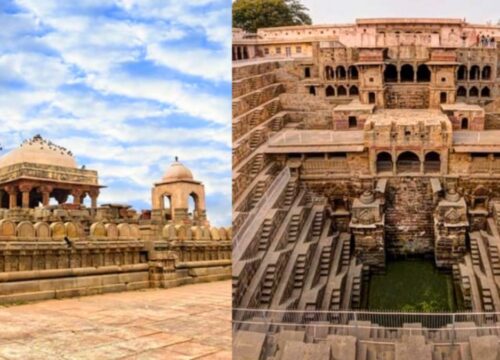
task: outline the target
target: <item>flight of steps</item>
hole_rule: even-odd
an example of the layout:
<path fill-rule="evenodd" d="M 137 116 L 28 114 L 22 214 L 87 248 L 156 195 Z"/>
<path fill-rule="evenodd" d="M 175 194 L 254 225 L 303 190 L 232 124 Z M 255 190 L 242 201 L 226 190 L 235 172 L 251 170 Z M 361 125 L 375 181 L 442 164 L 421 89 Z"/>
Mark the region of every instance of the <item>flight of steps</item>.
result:
<path fill-rule="evenodd" d="M 271 131 L 275 132 L 279 132 L 283 127 L 283 125 L 284 121 L 282 117 L 276 117 L 276 118 L 272 120 L 271 125 Z"/>
<path fill-rule="evenodd" d="M 270 219 L 265 219 L 262 227 L 262 231 L 260 237 L 258 250 L 261 251 L 267 251 L 269 244 L 269 240 L 272 229 L 272 220 Z"/>
<path fill-rule="evenodd" d="M 500 275 L 500 260 L 499 256 L 498 247 L 495 245 L 491 245 L 490 243 L 489 248 L 489 252 L 491 263 L 493 273 L 496 277 Z"/>
<path fill-rule="evenodd" d="M 320 266 L 320 275 L 321 277 L 330 275 L 329 274 L 330 266 L 332 250 L 331 246 L 324 246 L 322 252 L 321 251 Z"/>
<path fill-rule="evenodd" d="M 359 309 L 361 306 L 361 277 L 357 276 L 356 275 L 353 279 L 352 291 L 351 304 L 351 308 L 355 309 Z"/>
<path fill-rule="evenodd" d="M 284 203 L 283 201 L 283 206 L 291 206 L 295 197 L 295 183 L 293 182 L 289 182 L 287 185 L 285 192 Z"/>
<path fill-rule="evenodd" d="M 351 258 L 350 253 L 350 245 L 349 241 L 344 241 L 342 249 L 341 260 L 342 268 L 346 268 L 349 267 Z"/>
<path fill-rule="evenodd" d="M 475 237 L 471 237 L 470 241 L 471 249 L 471 254 L 472 264 L 475 265 L 480 265 L 479 252 L 478 247 L 477 240 Z"/>
<path fill-rule="evenodd" d="M 330 304 L 330 309 L 328 310 L 338 310 L 340 309 L 341 301 L 341 293 L 340 289 L 334 289 L 332 292 Z"/>
<path fill-rule="evenodd" d="M 306 254 L 302 254 L 297 257 L 297 259 L 295 268 L 294 285 L 294 289 L 302 289 L 304 285 L 305 274 L 306 272 L 305 268 L 306 262 Z"/>
<path fill-rule="evenodd" d="M 482 288 L 481 290 L 483 306 L 485 311 L 487 312 L 494 311 L 493 301 L 491 293 L 491 290 L 487 288 Z"/>
<path fill-rule="evenodd" d="M 250 209 L 254 208 L 258 202 L 262 197 L 264 193 L 265 189 L 266 183 L 265 181 L 258 181 L 258 182 L 253 192 L 253 193 L 250 205 Z"/>
<path fill-rule="evenodd" d="M 250 175 L 251 177 L 255 177 L 260 171 L 262 168 L 264 161 L 264 155 L 262 154 L 257 154 L 252 163 L 252 165 L 250 171 Z"/>
<path fill-rule="evenodd" d="M 298 237 L 300 230 L 299 228 L 301 217 L 299 214 L 294 214 L 296 215 L 292 215 L 289 227 L 288 228 L 288 243 L 295 243 Z"/>
<path fill-rule="evenodd" d="M 249 145 L 252 150 L 256 149 L 263 141 L 263 130 L 261 129 L 257 129 L 257 130 L 253 132 L 250 138 L 250 142 Z"/>
<path fill-rule="evenodd" d="M 276 269 L 276 264 L 271 264 L 267 266 L 266 272 L 264 278 L 260 295 L 260 303 L 263 304 L 270 304 L 273 290 L 274 286 L 274 282 Z"/>
<path fill-rule="evenodd" d="M 314 217 L 312 227 L 312 237 L 318 237 L 321 235 L 323 224 L 324 213 L 321 211 L 322 212 L 317 212 Z"/>

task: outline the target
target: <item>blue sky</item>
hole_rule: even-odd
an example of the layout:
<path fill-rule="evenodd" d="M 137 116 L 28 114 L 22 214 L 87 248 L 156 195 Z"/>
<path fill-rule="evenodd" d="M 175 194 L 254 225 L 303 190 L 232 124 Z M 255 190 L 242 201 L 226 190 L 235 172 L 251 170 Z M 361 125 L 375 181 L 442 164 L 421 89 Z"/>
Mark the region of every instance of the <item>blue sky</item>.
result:
<path fill-rule="evenodd" d="M 229 225 L 231 217 L 231 86 L 230 47 L 231 41 L 230 0 L 184 0 L 180 1 L 134 0 L 1 0 L 0 5 L 0 123 L 0 142 L 3 147 L 2 155 L 18 145 L 26 138 L 39 134 L 71 150 L 76 156 L 78 163 L 99 172 L 100 182 L 109 187 L 101 192 L 100 202 L 129 203 L 137 209 L 149 209 L 152 183 L 159 181 L 176 154 L 206 186 L 208 215 L 213 225 Z"/>
<path fill-rule="evenodd" d="M 440 17 L 465 18 L 468 22 L 475 23 L 485 23 L 490 21 L 495 25 L 500 19 L 500 2 L 496 0 L 406 0 L 351 0 L 348 2 L 342 1 L 320 0 L 300 0 L 305 6 L 309 8 L 309 12 L 314 24 L 345 23 L 353 23 L 356 18 L 391 17 L 427 17 L 431 18 Z"/>

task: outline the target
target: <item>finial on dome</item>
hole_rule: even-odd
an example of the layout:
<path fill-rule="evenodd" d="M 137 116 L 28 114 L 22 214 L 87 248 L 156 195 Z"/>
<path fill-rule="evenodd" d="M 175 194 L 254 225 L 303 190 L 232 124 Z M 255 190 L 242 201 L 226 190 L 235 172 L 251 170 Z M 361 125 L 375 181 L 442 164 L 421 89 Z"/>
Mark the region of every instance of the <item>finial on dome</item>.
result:
<path fill-rule="evenodd" d="M 175 156 L 175 162 L 178 162 L 178 156 Z"/>

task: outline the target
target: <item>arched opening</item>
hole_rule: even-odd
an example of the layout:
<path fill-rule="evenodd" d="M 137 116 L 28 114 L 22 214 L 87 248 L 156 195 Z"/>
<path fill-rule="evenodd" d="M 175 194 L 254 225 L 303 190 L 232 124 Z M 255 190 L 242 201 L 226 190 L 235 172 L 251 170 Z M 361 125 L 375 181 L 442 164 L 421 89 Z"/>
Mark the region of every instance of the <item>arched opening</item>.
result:
<path fill-rule="evenodd" d="M 237 47 L 237 59 L 240 60 L 242 59 L 241 48 L 239 47 Z"/>
<path fill-rule="evenodd" d="M 350 79 L 355 80 L 359 79 L 357 78 L 359 77 L 357 68 L 354 66 L 349 66 L 348 71 Z"/>
<path fill-rule="evenodd" d="M 461 129 L 463 130 L 467 130 L 469 127 L 469 123 L 468 118 L 462 118 L 461 123 Z"/>
<path fill-rule="evenodd" d="M 354 116 L 349 116 L 348 119 L 348 127 L 351 128 L 357 128 L 357 118 Z"/>
<path fill-rule="evenodd" d="M 477 97 L 479 96 L 479 92 L 477 87 L 471 87 L 469 90 L 469 97 Z"/>
<path fill-rule="evenodd" d="M 491 67 L 488 65 L 487 65 L 483 67 L 482 72 L 482 79 L 485 80 L 489 80 L 491 77 Z"/>
<path fill-rule="evenodd" d="M 479 66 L 475 65 L 471 67 L 469 77 L 470 80 L 479 80 L 480 70 Z"/>
<path fill-rule="evenodd" d="M 330 85 L 326 87 L 325 94 L 327 97 L 332 96 L 336 95 L 335 94 L 334 88 Z"/>
<path fill-rule="evenodd" d="M 413 82 L 414 78 L 414 70 L 412 66 L 408 64 L 406 64 L 401 67 L 401 82 Z"/>
<path fill-rule="evenodd" d="M 316 93 L 316 90 L 314 86 L 310 86 L 309 89 L 309 94 L 314 95 L 315 97 Z"/>
<path fill-rule="evenodd" d="M 457 90 L 457 97 L 466 97 L 467 93 L 466 88 L 462 86 L 459 86 Z"/>
<path fill-rule="evenodd" d="M 440 103 L 443 104 L 447 103 L 447 93 L 445 92 L 441 92 L 440 95 Z"/>
<path fill-rule="evenodd" d="M 375 104 L 376 100 L 376 97 L 374 92 L 370 92 L 368 95 L 368 100 L 369 104 Z"/>
<path fill-rule="evenodd" d="M 189 194 L 188 201 L 188 215 L 191 219 L 196 220 L 198 217 L 198 196 L 193 192 Z"/>
<path fill-rule="evenodd" d="M 466 80 L 467 74 L 467 67 L 464 65 L 460 65 L 457 72 L 457 80 Z"/>
<path fill-rule="evenodd" d="M 336 69 L 336 73 L 337 79 L 342 80 L 344 80 L 346 77 L 346 71 L 344 67 L 342 66 L 338 66 Z"/>
<path fill-rule="evenodd" d="M 249 57 L 247 48 L 246 45 L 243 49 L 243 57 L 244 59 L 248 59 Z"/>
<path fill-rule="evenodd" d="M 329 80 L 333 78 L 333 70 L 331 66 L 326 66 L 325 69 L 325 76 L 327 80 Z"/>
<path fill-rule="evenodd" d="M 162 197 L 163 209 L 163 215 L 165 220 L 172 220 L 172 202 L 171 195 L 167 194 L 164 194 Z"/>
<path fill-rule="evenodd" d="M 414 153 L 409 151 L 407 151 L 400 154 L 397 159 L 397 173 L 401 173 L 420 172 L 420 160 L 418 156 Z"/>
<path fill-rule="evenodd" d="M 337 89 L 337 95 L 340 96 L 346 96 L 347 94 L 346 88 L 343 86 L 339 86 Z"/>
<path fill-rule="evenodd" d="M 305 67 L 304 70 L 304 77 L 306 78 L 310 78 L 311 74 L 310 72 L 310 68 L 309 67 Z"/>
<path fill-rule="evenodd" d="M 483 87 L 481 91 L 481 97 L 490 97 L 490 91 L 488 87 Z"/>
<path fill-rule="evenodd" d="M 431 73 L 427 65 L 423 64 L 421 65 L 419 65 L 417 69 L 417 81 L 420 82 L 429 82 L 431 79 Z"/>
<path fill-rule="evenodd" d="M 393 162 L 392 157 L 389 153 L 385 152 L 382 152 L 377 155 L 376 165 L 377 171 L 377 173 L 386 172 L 391 172 L 392 174 L 393 168 Z"/>
<path fill-rule="evenodd" d="M 430 152 L 425 155 L 424 166 L 424 172 L 427 173 L 439 173 L 441 167 L 440 156 L 437 152 L 431 151 L 433 152 Z"/>
<path fill-rule="evenodd" d="M 351 86 L 349 89 L 349 95 L 354 96 L 354 95 L 358 95 L 359 93 L 357 86 Z"/>
<path fill-rule="evenodd" d="M 397 82 L 397 69 L 395 65 L 390 64 L 388 65 L 387 65 L 384 71 L 384 81 L 387 82 Z"/>

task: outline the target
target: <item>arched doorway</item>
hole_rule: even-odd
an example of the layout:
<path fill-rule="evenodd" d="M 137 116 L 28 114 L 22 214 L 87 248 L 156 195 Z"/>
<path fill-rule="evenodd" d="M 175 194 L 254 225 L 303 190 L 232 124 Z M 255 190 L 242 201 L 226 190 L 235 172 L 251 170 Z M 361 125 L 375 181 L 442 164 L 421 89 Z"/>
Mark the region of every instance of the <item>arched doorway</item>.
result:
<path fill-rule="evenodd" d="M 490 97 L 490 91 L 488 87 L 483 87 L 483 89 L 481 91 L 481 97 Z"/>
<path fill-rule="evenodd" d="M 316 95 L 316 91 L 314 86 L 310 86 L 309 89 L 309 94 L 314 95 Z"/>
<path fill-rule="evenodd" d="M 469 89 L 469 97 L 478 97 L 479 95 L 479 91 L 477 87 L 474 86 Z"/>
<path fill-rule="evenodd" d="M 408 64 L 406 64 L 401 67 L 401 82 L 413 82 L 414 80 L 414 70 L 412 66 Z"/>
<path fill-rule="evenodd" d="M 194 220 L 198 220 L 198 208 L 199 210 L 198 203 L 198 196 L 196 193 L 192 192 L 189 194 L 188 201 L 188 217 Z"/>
<path fill-rule="evenodd" d="M 349 88 L 349 95 L 351 96 L 358 95 L 359 93 L 357 86 L 352 86 L 350 87 Z"/>
<path fill-rule="evenodd" d="M 311 74 L 310 72 L 310 68 L 309 67 L 305 67 L 304 72 L 304 77 L 306 78 L 310 78 Z"/>
<path fill-rule="evenodd" d="M 479 80 L 480 70 L 479 66 L 475 65 L 473 65 L 470 70 L 469 79 L 470 80 Z"/>
<path fill-rule="evenodd" d="M 482 80 L 489 80 L 491 76 L 491 67 L 488 65 L 487 65 L 483 67 L 482 72 Z"/>
<path fill-rule="evenodd" d="M 466 88 L 463 86 L 459 86 L 457 90 L 457 97 L 466 97 L 467 93 Z"/>
<path fill-rule="evenodd" d="M 417 82 L 429 82 L 431 79 L 431 73 L 428 67 L 424 64 L 420 65 L 419 65 L 417 69 Z"/>
<path fill-rule="evenodd" d="M 393 171 L 393 162 L 391 154 L 387 152 L 382 152 L 378 154 L 377 153 L 376 165 L 377 173 L 388 172 L 392 173 Z"/>
<path fill-rule="evenodd" d="M 397 73 L 397 69 L 395 65 L 390 64 L 388 65 L 387 65 L 384 71 L 384 81 L 387 82 L 397 82 L 397 77 L 398 79 Z"/>
<path fill-rule="evenodd" d="M 338 66 L 336 69 L 336 75 L 338 80 L 342 80 L 346 79 L 346 71 L 344 67 L 342 66 Z"/>
<path fill-rule="evenodd" d="M 414 153 L 410 151 L 407 151 L 402 153 L 398 156 L 396 165 L 397 169 L 397 173 L 409 173 L 420 172 L 420 160 L 418 156 Z"/>
<path fill-rule="evenodd" d="M 328 80 L 333 79 L 333 70 L 331 66 L 326 66 L 325 69 L 325 78 Z"/>
<path fill-rule="evenodd" d="M 440 103 L 443 104 L 447 103 L 447 93 L 445 92 L 441 92 L 440 95 Z"/>
<path fill-rule="evenodd" d="M 327 86 L 325 90 L 325 94 L 327 97 L 334 96 L 335 94 L 334 88 L 333 87 L 329 85 L 330 86 Z"/>
<path fill-rule="evenodd" d="M 375 104 L 376 100 L 376 97 L 374 92 L 370 92 L 368 95 L 368 100 L 369 104 Z"/>
<path fill-rule="evenodd" d="M 340 96 L 346 96 L 347 94 L 346 88 L 342 85 L 337 88 L 337 95 Z"/>
<path fill-rule="evenodd" d="M 437 152 L 431 151 L 433 152 L 430 152 L 425 155 L 424 166 L 424 172 L 427 173 L 439 173 L 441 168 L 440 156 Z"/>
<path fill-rule="evenodd" d="M 170 194 L 164 194 L 162 197 L 163 210 L 163 214 L 164 220 L 172 220 L 172 199 Z"/>
<path fill-rule="evenodd" d="M 466 80 L 467 74 L 467 67 L 464 65 L 460 65 L 457 72 L 457 80 Z"/>
<path fill-rule="evenodd" d="M 357 80 L 358 78 L 358 71 L 356 67 L 356 66 L 351 65 L 348 69 L 349 77 L 352 80 Z"/>

